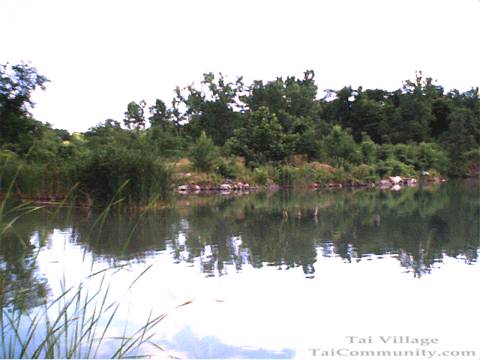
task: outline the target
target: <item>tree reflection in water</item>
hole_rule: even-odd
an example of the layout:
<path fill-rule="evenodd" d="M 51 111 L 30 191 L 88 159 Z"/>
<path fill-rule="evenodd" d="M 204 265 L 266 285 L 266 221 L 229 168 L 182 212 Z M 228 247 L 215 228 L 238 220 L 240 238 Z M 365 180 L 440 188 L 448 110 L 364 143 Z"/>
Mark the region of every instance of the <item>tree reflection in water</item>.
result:
<path fill-rule="evenodd" d="M 144 215 L 129 211 L 112 211 L 100 229 L 92 228 L 96 215 L 73 209 L 56 212 L 45 210 L 21 218 L 16 231 L 23 239 L 30 239 L 30 245 L 24 248 L 13 240 L 3 239 L 0 249 L 0 266 L 3 302 L 21 301 L 23 307 L 35 306 L 47 294 L 46 280 L 36 271 L 35 252 L 42 249 L 55 228 L 71 232 L 70 241 L 80 245 L 84 252 L 91 253 L 95 260 L 115 265 L 119 262 L 138 261 L 166 251 L 171 253 L 172 261 L 197 266 L 208 276 L 223 276 L 233 269 L 240 272 L 246 264 L 255 268 L 271 266 L 281 269 L 301 267 L 307 278 L 315 277 L 315 264 L 319 257 L 338 257 L 348 262 L 386 255 L 397 257 L 402 266 L 417 277 L 427 274 L 446 256 L 458 258 L 469 264 L 477 262 L 480 234 L 479 228 L 480 208 L 477 183 L 453 182 L 444 185 L 428 187 L 406 188 L 398 192 L 378 190 L 262 193 L 240 196 L 195 196 L 179 199 L 174 208 L 148 213 Z"/>

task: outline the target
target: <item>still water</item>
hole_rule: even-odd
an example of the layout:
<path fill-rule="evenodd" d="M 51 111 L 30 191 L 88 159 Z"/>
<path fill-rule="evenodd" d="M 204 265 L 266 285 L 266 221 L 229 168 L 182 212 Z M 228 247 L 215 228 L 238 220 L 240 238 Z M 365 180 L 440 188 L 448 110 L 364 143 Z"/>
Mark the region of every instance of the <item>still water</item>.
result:
<path fill-rule="evenodd" d="M 169 314 L 155 329 L 154 338 L 166 350 L 148 349 L 148 353 L 160 356 L 167 354 L 184 358 L 319 358 L 320 353 L 346 349 L 355 358 L 355 351 L 390 349 L 450 351 L 474 350 L 480 358 L 478 335 L 480 287 L 480 232 L 479 228 L 480 200 L 478 183 L 456 182 L 426 187 L 404 188 L 399 191 L 383 190 L 285 192 L 229 195 L 179 197 L 174 208 L 145 213 L 112 210 L 105 218 L 94 212 L 81 209 L 45 208 L 24 216 L 16 223 L 15 232 L 4 236 L 0 248 L 1 301 L 3 307 L 16 307 L 30 311 L 54 299 L 65 287 L 74 286 L 93 273 L 107 269 L 110 296 L 122 302 L 122 308 L 112 326 L 110 336 L 121 335 L 126 323 L 131 327 L 141 326 L 150 312 Z M 412 338 L 438 338 L 438 345 L 405 344 L 406 336 Z M 98 356 L 108 356 L 107 343 Z M 88 286 L 99 286 L 94 279 Z"/>

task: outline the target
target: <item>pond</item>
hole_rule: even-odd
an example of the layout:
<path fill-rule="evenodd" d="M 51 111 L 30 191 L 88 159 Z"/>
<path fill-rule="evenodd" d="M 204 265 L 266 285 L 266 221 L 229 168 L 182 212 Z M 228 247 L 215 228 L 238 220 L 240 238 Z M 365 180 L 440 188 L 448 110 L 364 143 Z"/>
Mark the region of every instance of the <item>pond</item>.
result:
<path fill-rule="evenodd" d="M 407 351 L 405 358 L 428 358 L 426 351 L 449 352 L 460 359 L 463 351 L 475 351 L 480 356 L 478 341 L 480 278 L 480 202 L 478 182 L 453 181 L 446 184 L 405 188 L 398 191 L 376 189 L 261 193 L 179 197 L 172 208 L 147 212 L 115 210 L 102 214 L 83 209 L 44 208 L 23 216 L 16 222 L 14 231 L 3 235 L 0 250 L 1 299 L 4 309 L 17 308 L 30 312 L 52 301 L 65 289 L 82 281 L 91 289 L 108 288 L 108 296 L 121 301 L 121 306 L 109 329 L 109 337 L 120 336 L 124 330 L 141 326 L 151 311 L 155 314 L 168 314 L 154 329 L 152 339 L 165 349 L 149 348 L 146 352 L 160 357 L 170 355 L 184 358 L 313 358 L 359 357 L 362 351 Z M 107 341 L 98 353 L 98 357 L 109 356 Z M 103 281 L 88 275 L 106 270 Z"/>

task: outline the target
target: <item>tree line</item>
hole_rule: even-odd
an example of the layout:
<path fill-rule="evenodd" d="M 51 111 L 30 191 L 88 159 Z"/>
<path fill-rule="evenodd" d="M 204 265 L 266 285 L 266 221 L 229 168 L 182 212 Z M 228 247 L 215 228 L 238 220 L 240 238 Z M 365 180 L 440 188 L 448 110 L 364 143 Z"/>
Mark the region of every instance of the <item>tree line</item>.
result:
<path fill-rule="evenodd" d="M 169 165 L 183 158 L 190 158 L 190 169 L 198 174 L 208 174 L 200 179 L 212 181 L 227 178 L 242 178 L 261 184 L 304 176 L 314 181 L 371 181 L 387 175 L 411 176 L 422 170 L 449 176 L 477 175 L 480 152 L 480 100 L 478 87 L 462 92 L 454 89 L 448 91 L 420 72 L 416 73 L 415 80 L 405 80 L 399 89 L 393 91 L 347 87 L 320 92 L 312 70 L 307 71 L 300 77 L 290 76 L 269 81 L 256 80 L 247 85 L 241 77 L 231 80 L 221 74 L 206 73 L 200 83 L 176 88 L 174 97 L 169 104 L 158 98 L 150 107 L 145 100 L 127 103 L 124 119 L 108 119 L 82 133 L 72 133 L 35 120 L 30 112 L 33 106 L 31 95 L 37 88 L 44 89 L 49 80 L 29 64 L 0 65 L 0 164 L 3 175 L 2 190 L 15 173 L 18 191 L 32 195 L 65 193 L 76 184 L 84 196 L 100 199 L 111 198 L 123 186 L 132 201 L 150 198 L 154 194 L 166 195 L 173 180 Z"/>

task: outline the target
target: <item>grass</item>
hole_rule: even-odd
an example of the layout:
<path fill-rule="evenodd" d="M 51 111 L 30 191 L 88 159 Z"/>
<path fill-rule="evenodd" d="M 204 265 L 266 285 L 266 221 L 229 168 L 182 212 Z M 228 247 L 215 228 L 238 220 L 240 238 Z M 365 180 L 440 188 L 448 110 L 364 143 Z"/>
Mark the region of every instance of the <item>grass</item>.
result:
<path fill-rule="evenodd" d="M 118 313 L 122 303 L 118 300 L 110 300 L 110 285 L 113 279 L 106 274 L 118 272 L 124 267 L 113 267 L 92 274 L 76 285 L 67 288 L 65 278 L 61 283 L 60 295 L 40 306 L 26 310 L 18 307 L 13 303 L 3 304 L 0 313 L 0 358 L 94 358 L 107 356 L 113 358 L 147 357 L 151 354 L 144 352 L 148 348 L 157 352 L 164 349 L 152 340 L 155 327 L 165 318 L 166 314 L 154 316 L 151 311 L 142 325 L 133 330 L 125 320 L 122 335 L 109 335 L 114 329 L 113 323 L 117 324 L 124 318 Z M 29 244 L 19 236 L 4 236 L 15 232 L 15 224 L 22 217 L 41 208 L 27 203 L 11 206 L 10 201 L 14 184 L 12 180 L 4 197 L 0 202 L 0 241 L 19 241 L 25 247 Z M 112 208 L 123 200 L 118 196 L 128 182 L 124 182 L 108 205 L 97 218 L 91 229 L 101 234 L 103 225 Z M 127 292 L 151 268 L 147 267 L 128 287 Z M 130 232 L 125 248 L 132 237 L 137 223 Z M 154 198 L 141 215 L 144 215 L 155 202 Z M 2 284 L 0 280 L 0 293 L 2 290 Z M 34 256 L 40 255 L 38 250 Z M 190 302 L 179 305 L 184 306 Z"/>
<path fill-rule="evenodd" d="M 61 295 L 41 308 L 25 313 L 17 309 L 2 309 L 0 316 L 0 339 L 1 343 L 0 358 L 96 358 L 100 355 L 105 357 L 105 351 L 102 346 L 112 343 L 108 356 L 114 358 L 141 357 L 147 357 L 151 354 L 141 352 L 145 344 L 150 344 L 152 349 L 163 350 L 161 346 L 152 341 L 155 326 L 166 317 L 166 313 L 155 317 L 151 312 L 144 324 L 132 332 L 128 333 L 128 323 L 126 321 L 122 336 L 110 337 L 108 333 L 118 313 L 120 301 L 108 301 L 110 285 L 105 284 L 105 273 L 114 269 L 100 271 L 91 275 L 77 286 L 66 289 L 63 285 Z M 100 275 L 101 279 L 96 291 L 92 295 L 87 285 L 94 278 Z M 133 281 L 129 288 L 148 270 L 148 268 Z"/>

